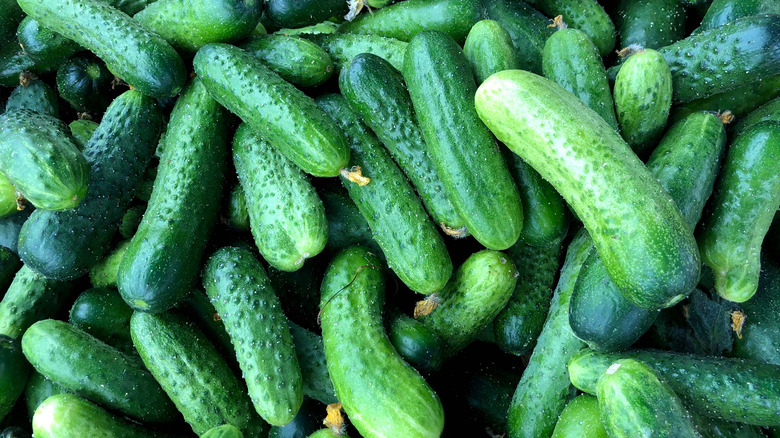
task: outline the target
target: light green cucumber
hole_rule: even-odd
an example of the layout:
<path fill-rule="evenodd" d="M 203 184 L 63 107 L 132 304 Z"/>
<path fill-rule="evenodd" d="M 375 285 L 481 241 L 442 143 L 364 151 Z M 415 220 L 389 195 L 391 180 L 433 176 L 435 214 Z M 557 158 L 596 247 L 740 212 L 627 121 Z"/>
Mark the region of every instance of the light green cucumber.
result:
<path fill-rule="evenodd" d="M 230 424 L 227 424 L 210 429 L 204 434 L 199 438 L 244 438 L 244 434 L 236 427 Z"/>
<path fill-rule="evenodd" d="M 17 212 L 19 207 L 24 207 L 25 205 L 23 198 L 20 198 L 14 186 L 13 185 L 4 174 L 0 174 L 0 218 L 8 216 Z"/>
<path fill-rule="evenodd" d="M 463 47 L 464 56 L 468 59 L 474 73 L 476 83 L 480 84 L 491 75 L 496 72 L 511 69 L 520 69 L 520 61 L 509 33 L 495 20 L 483 20 L 478 22 L 471 28 Z"/>
<path fill-rule="evenodd" d="M 131 241 L 127 240 L 121 242 L 102 260 L 93 266 L 89 272 L 90 281 L 94 287 L 115 287 L 117 283 L 117 277 L 119 266 Z"/>
<path fill-rule="evenodd" d="M 354 57 L 362 53 L 370 53 L 385 59 L 398 70 L 402 70 L 406 47 L 408 43 L 394 38 L 390 38 L 377 35 L 367 35 L 344 33 L 336 33 L 334 34 L 315 34 L 301 35 L 320 46 L 329 54 L 332 59 L 337 72 L 348 65 Z"/>
<path fill-rule="evenodd" d="M 551 438 L 608 438 L 607 433 L 601 421 L 598 400 L 595 396 L 583 394 L 573 399 L 567 403 L 557 422 Z"/>
<path fill-rule="evenodd" d="M 297 86 L 304 87 L 310 87 L 320 85 L 330 78 L 334 70 L 333 62 L 327 52 L 315 43 L 296 36 L 282 35 L 266 35 L 253 38 L 240 47 L 261 61 L 285 80 Z"/>

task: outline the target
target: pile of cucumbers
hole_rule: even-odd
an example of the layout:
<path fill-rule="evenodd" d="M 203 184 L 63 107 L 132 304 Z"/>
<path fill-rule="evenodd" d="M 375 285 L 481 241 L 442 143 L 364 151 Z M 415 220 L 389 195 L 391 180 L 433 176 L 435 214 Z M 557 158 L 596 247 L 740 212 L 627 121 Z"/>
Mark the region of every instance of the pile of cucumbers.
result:
<path fill-rule="evenodd" d="M 375 438 L 496 437 L 521 438 L 780 438 L 780 1 L 772 0 L 410 0 L 0 0 L 0 92 L 5 103 L 0 118 L 0 438 L 164 437 Z"/>

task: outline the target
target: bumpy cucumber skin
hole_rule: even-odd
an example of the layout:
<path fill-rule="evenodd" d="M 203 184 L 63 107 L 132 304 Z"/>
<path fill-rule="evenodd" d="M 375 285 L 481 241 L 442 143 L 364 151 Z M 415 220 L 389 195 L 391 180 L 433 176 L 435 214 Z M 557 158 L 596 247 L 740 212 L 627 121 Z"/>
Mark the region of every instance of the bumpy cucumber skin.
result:
<path fill-rule="evenodd" d="M 0 246 L 0 292 L 0 299 L 5 295 L 16 274 L 23 265 L 17 255 L 10 249 Z M 2 304 L 0 302 L 0 308 L 2 308 Z"/>
<path fill-rule="evenodd" d="M 134 192 L 153 153 L 162 126 L 162 115 L 156 100 L 130 89 L 113 101 L 104 115 L 102 121 L 83 151 L 90 166 L 89 187 L 85 200 L 73 210 L 54 212 L 37 209 L 25 223 L 19 236 L 19 253 L 22 260 L 33 269 L 47 277 L 61 280 L 75 278 L 85 273 L 101 259 L 114 235 L 125 212 L 133 198 Z"/>
<path fill-rule="evenodd" d="M 616 23 L 618 29 L 619 43 L 619 48 L 625 48 L 631 45 L 639 45 L 645 48 L 656 49 L 673 43 L 685 37 L 686 11 L 684 5 L 679 0 L 622 0 L 619 7 Z"/>
<path fill-rule="evenodd" d="M 760 106 L 780 95 L 780 73 L 746 85 L 700 99 L 694 100 L 683 105 L 674 107 L 671 112 L 670 119 L 676 121 L 689 114 L 698 111 L 707 111 L 723 113 L 728 110 L 736 117 L 737 122 L 744 120 L 743 117 Z"/>
<path fill-rule="evenodd" d="M 24 390 L 30 373 L 30 367 L 22 353 L 19 341 L 4 335 L 0 335 L 0 421 L 9 413 Z"/>
<path fill-rule="evenodd" d="M 342 70 L 339 79 L 340 89 L 350 106 L 375 133 L 411 181 L 435 223 L 466 236 L 464 221 L 456 211 L 445 191 L 427 152 L 427 147 L 418 123 L 411 99 L 404 83 L 401 73 L 380 57 L 369 54 L 360 54 L 351 61 L 348 67 Z"/>
<path fill-rule="evenodd" d="M 607 56 L 615 46 L 615 27 L 610 18 L 599 3 L 595 0 L 539 0 L 534 3 L 545 13 L 549 16 L 555 16 L 562 15 L 565 22 L 572 27 L 580 30 L 588 35 L 602 56 Z"/>
<path fill-rule="evenodd" d="M 493 20 L 481 20 L 474 25 L 467 36 L 463 49 L 464 56 L 468 59 L 474 72 L 476 83 L 480 84 L 492 74 L 499 71 L 520 68 L 520 60 L 508 32 L 497 22 Z"/>
<path fill-rule="evenodd" d="M 17 202 L 18 196 L 16 189 L 4 174 L 0 173 L 0 218 L 6 217 L 18 212 L 18 206 Z"/>
<path fill-rule="evenodd" d="M 101 114 L 109 105 L 114 76 L 108 70 L 102 61 L 91 55 L 80 55 L 72 58 L 65 62 L 57 71 L 57 88 L 61 97 L 70 103 L 73 108 L 78 111 L 90 111 Z"/>
<path fill-rule="evenodd" d="M 383 146 L 371 132 L 363 125 L 341 95 L 329 95 L 318 98 L 317 102 L 337 121 L 348 137 L 352 151 L 351 165 L 360 167 L 363 175 L 372 180 L 363 187 L 342 177 L 342 182 L 371 228 L 374 238 L 382 250 L 390 267 L 411 290 L 425 294 L 436 292 L 445 286 L 452 272 L 452 263 L 442 238 L 430 220 L 412 187 Z"/>
<path fill-rule="evenodd" d="M 272 21 L 277 25 L 281 27 L 298 28 L 315 24 L 337 15 L 342 15 L 348 12 L 347 6 L 343 0 L 267 0 L 265 12 Z"/>
<path fill-rule="evenodd" d="M 41 209 L 52 210 L 67 210 L 78 206 L 86 196 L 88 183 L 94 183 L 89 176 L 89 165 L 68 134 L 67 126 L 50 116 L 26 109 L 20 109 L 4 113 L 0 119 L 0 168 L 21 194 L 34 205 Z"/>
<path fill-rule="evenodd" d="M 470 67 L 456 42 L 441 32 L 426 31 L 417 35 L 408 46 L 403 71 L 422 132 L 435 168 L 444 189 L 472 235 L 488 249 L 505 250 L 517 241 L 523 224 L 522 207 L 519 194 L 493 137 L 474 111 L 473 97 L 476 88 Z"/>
<path fill-rule="evenodd" d="M 433 329 L 419 321 L 411 318 L 402 313 L 397 316 L 393 317 L 388 328 L 388 336 L 395 349 L 406 361 L 417 369 L 424 372 L 431 372 L 437 370 L 441 365 L 445 356 L 442 340 Z"/>
<path fill-rule="evenodd" d="M 702 438 L 766 438 L 766 436 L 759 427 L 745 424 L 705 417 L 692 412 L 692 417 L 694 425 Z"/>
<path fill-rule="evenodd" d="M 581 267 L 591 249 L 591 240 L 585 231 L 581 230 L 569 245 L 566 257 L 545 323 L 527 367 L 516 389 L 509 409 L 507 428 L 510 438 L 524 437 L 531 438 L 548 437 L 552 434 L 557 420 L 567 401 L 571 386 L 565 364 L 585 344 L 570 333 L 568 312 L 570 296 Z"/>
<path fill-rule="evenodd" d="M 69 324 L 81 329 L 109 345 L 123 351 L 134 352 L 130 335 L 130 321 L 133 311 L 115 290 L 106 288 L 92 288 L 82 293 L 75 301 L 69 312 Z"/>
<path fill-rule="evenodd" d="M 129 246 L 130 240 L 120 242 L 103 260 L 92 266 L 89 272 L 90 281 L 93 287 L 116 287 L 119 267 L 126 251 Z"/>
<path fill-rule="evenodd" d="M 385 288 L 380 260 L 363 247 L 353 247 L 345 250 L 335 257 L 329 266 L 322 285 L 321 316 L 325 353 L 329 371 L 338 395 L 351 422 L 365 438 L 391 437 L 439 437 L 444 427 L 444 413 L 439 398 L 420 375 L 398 355 L 387 338 L 381 320 L 381 314 Z M 398 388 L 403 388 L 403 393 L 398 393 Z"/>
<path fill-rule="evenodd" d="M 758 290 L 755 296 L 741 305 L 741 309 L 747 317 L 740 337 L 735 337 L 732 355 L 736 357 L 755 360 L 780 365 L 780 326 L 777 322 L 776 317 L 780 311 L 780 268 L 774 263 L 768 260 L 762 264 L 758 286 Z"/>
<path fill-rule="evenodd" d="M 617 131 L 618 127 L 612 95 L 604 66 L 597 48 L 586 34 L 579 30 L 566 28 L 557 31 L 545 42 L 543 53 L 543 72 L 545 77 L 554 81 L 573 94 L 602 117 L 606 122 Z"/>
<path fill-rule="evenodd" d="M 14 111 L 22 109 L 30 110 L 50 116 L 54 118 L 59 118 L 59 103 L 57 94 L 45 83 L 38 79 L 33 79 L 29 84 L 23 85 L 19 85 L 11 94 L 6 102 L 5 109 L 6 112 Z"/>
<path fill-rule="evenodd" d="M 509 34 L 515 48 L 522 69 L 538 74 L 542 73 L 542 55 L 545 42 L 555 30 L 548 25 L 552 22 L 542 14 L 521 1 L 509 0 L 492 0 L 485 2 L 485 15 L 489 18 L 498 22 Z"/>
<path fill-rule="evenodd" d="M 579 389 L 590 394 L 596 394 L 598 379 L 610 365 L 618 359 L 629 358 L 644 362 L 660 375 L 689 408 L 705 416 L 762 426 L 780 425 L 780 366 L 738 359 L 692 355 L 655 350 L 631 350 L 621 353 L 599 353 L 585 348 L 570 360 L 568 368 L 572 383 Z"/>
<path fill-rule="evenodd" d="M 81 49 L 77 43 L 42 26 L 34 19 L 28 16 L 20 23 L 16 34 L 18 42 L 24 52 L 36 63 L 61 63 Z"/>
<path fill-rule="evenodd" d="M 384 59 L 400 71 L 403 67 L 405 53 L 408 43 L 394 38 L 389 38 L 376 35 L 344 34 L 323 34 L 303 35 L 308 39 L 322 47 L 331 57 L 337 72 L 348 65 L 353 58 L 362 53 L 371 53 Z"/>
<path fill-rule="evenodd" d="M 341 168 L 347 165 L 349 158 L 349 150 L 345 137 L 332 120 L 308 97 L 267 68 L 261 62 L 242 50 L 226 44 L 208 44 L 198 51 L 193 62 L 195 70 L 214 99 L 241 118 L 303 170 L 315 176 L 336 176 Z"/>
<path fill-rule="evenodd" d="M 70 130 L 71 135 L 79 150 L 83 150 L 86 144 L 99 125 L 98 123 L 88 120 L 76 119 L 68 125 Z"/>
<path fill-rule="evenodd" d="M 598 402 L 597 398 L 587 394 L 583 394 L 573 399 L 567 403 L 557 422 L 551 438 L 578 438 L 584 436 L 588 438 L 608 438 L 607 433 L 601 421 Z"/>
<path fill-rule="evenodd" d="M 295 351 L 301 370 L 304 395 L 327 405 L 338 402 L 333 384 L 328 373 L 322 337 L 288 320 L 289 329 L 295 346 Z"/>
<path fill-rule="evenodd" d="M 480 0 L 408 0 L 376 11 L 372 14 L 363 14 L 351 22 L 347 22 L 340 27 L 340 32 L 363 34 L 372 34 L 399 39 L 408 42 L 418 33 L 428 30 L 434 30 L 442 32 L 451 37 L 459 43 L 463 42 L 472 26 L 481 18 Z"/>
<path fill-rule="evenodd" d="M 303 87 L 310 87 L 320 85 L 330 78 L 334 69 L 333 62 L 327 52 L 315 43 L 299 37 L 283 35 L 266 35 L 251 39 L 248 43 L 241 46 L 242 49 L 261 61 L 285 80 L 295 85 Z"/>
<path fill-rule="evenodd" d="M 480 87 L 476 96 L 476 106 L 478 113 L 500 140 L 532 166 L 563 195 L 586 226 L 613 281 L 632 302 L 646 308 L 663 308 L 677 303 L 691 292 L 698 281 L 700 266 L 699 254 L 692 234 L 671 198 L 619 136 L 601 117 L 557 84 L 528 72 L 514 70 L 496 73 Z M 600 147 L 593 147 L 597 140 Z"/>
<path fill-rule="evenodd" d="M 203 285 L 211 301 L 224 323 L 232 342 L 255 408 L 260 415 L 271 425 L 283 425 L 291 422 L 301 405 L 303 397 L 301 372 L 288 326 L 277 297 L 263 268 L 249 251 L 241 248 L 225 247 L 214 253 L 204 267 Z"/>
<path fill-rule="evenodd" d="M 0 333 L 15 339 L 20 339 L 26 330 L 37 321 L 53 316 L 67 300 L 72 286 L 68 283 L 50 280 L 33 271 L 27 266 L 22 266 L 16 274 L 0 304 Z"/>
<path fill-rule="evenodd" d="M 780 122 L 766 121 L 755 125 L 738 137 L 729 149 L 712 202 L 712 210 L 702 225 L 699 242 L 703 263 L 712 268 L 715 275 L 715 288 L 720 296 L 730 301 L 743 302 L 751 298 L 756 293 L 760 270 L 760 248 L 777 209 L 780 205 Z"/>
<path fill-rule="evenodd" d="M 733 138 L 736 138 L 755 124 L 765 121 L 775 121 L 780 122 L 780 98 L 775 98 L 756 109 L 743 118 L 737 121 L 732 130 L 732 134 Z"/>
<path fill-rule="evenodd" d="M 32 419 L 37 408 L 47 399 L 53 395 L 57 394 L 70 393 L 64 387 L 52 381 L 36 371 L 32 371 L 24 391 L 25 403 L 26 404 L 29 418 Z"/>
<path fill-rule="evenodd" d="M 38 372 L 71 391 L 126 415 L 148 422 L 167 422 L 176 418 L 176 411 L 173 405 L 150 373 L 134 360 L 81 330 L 61 321 L 48 319 L 37 322 L 29 327 L 22 338 L 22 348 L 26 357 Z"/>
<path fill-rule="evenodd" d="M 32 427 L 36 438 L 75 438 L 87 436 L 98 437 L 137 438 L 148 438 L 155 435 L 150 431 L 134 423 L 129 422 L 78 396 L 71 394 L 56 394 L 44 401 L 36 411 L 32 421 Z"/>
<path fill-rule="evenodd" d="M 780 14 L 780 4 L 773 0 L 713 0 L 701 22 L 697 31 L 703 31 L 722 26 L 735 20 L 740 18 L 758 15 L 769 14 Z"/>
<path fill-rule="evenodd" d="M 696 438 L 700 436 L 696 431 L 690 416 L 680 400 L 666 383 L 661 380 L 653 370 L 641 362 L 631 359 L 622 359 L 613 363 L 599 379 L 597 385 L 598 402 L 603 423 L 610 437 L 619 438 L 652 437 L 656 436 L 663 437 Z"/>
<path fill-rule="evenodd" d="M 142 221 L 127 249 L 118 270 L 117 285 L 124 300 L 135 310 L 157 313 L 168 309 L 187 296 L 201 266 L 201 258 L 212 229 L 218 218 L 227 151 L 226 113 L 219 104 L 210 97 L 201 83 L 196 78 L 184 91 L 173 109 L 165 136 L 165 148 L 159 164 L 152 194 Z"/>

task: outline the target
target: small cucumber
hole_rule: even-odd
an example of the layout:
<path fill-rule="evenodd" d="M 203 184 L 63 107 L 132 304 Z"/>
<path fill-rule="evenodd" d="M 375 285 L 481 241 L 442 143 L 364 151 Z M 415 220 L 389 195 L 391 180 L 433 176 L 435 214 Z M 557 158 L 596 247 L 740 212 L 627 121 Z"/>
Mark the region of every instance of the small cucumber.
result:
<path fill-rule="evenodd" d="M 271 425 L 283 425 L 292 421 L 301 405 L 303 396 L 301 373 L 291 335 L 274 290 L 263 268 L 248 250 L 226 246 L 214 253 L 204 267 L 203 285 L 211 301 L 224 323 L 232 342 L 255 408 L 260 415 Z"/>
<path fill-rule="evenodd" d="M 226 425 L 218 426 L 208 430 L 205 434 L 201 435 L 201 438 L 245 438 L 240 429 L 230 424 L 224 424 Z"/>
<path fill-rule="evenodd" d="M 324 249 L 328 236 L 327 221 L 323 204 L 306 175 L 289 160 L 265 140 L 247 124 L 242 124 L 237 130 L 233 140 L 233 162 L 245 194 L 251 229 L 255 243 L 261 254 L 270 265 L 281 270 L 292 272 L 301 268 L 306 260 L 317 255 Z"/>
<path fill-rule="evenodd" d="M 295 346 L 295 352 L 300 366 L 303 385 L 303 392 L 306 396 L 319 401 L 324 404 L 337 403 L 335 391 L 327 369 L 323 343 L 321 336 L 302 327 L 288 320 L 289 329 Z"/>
<path fill-rule="evenodd" d="M 79 150 L 83 150 L 91 137 L 98 128 L 99 124 L 90 120 L 76 119 L 68 125 L 70 130 L 71 135 Z"/>
<path fill-rule="evenodd" d="M 732 135 L 735 139 L 754 125 L 764 121 L 776 121 L 780 122 L 780 98 L 775 98 L 756 109 L 743 118 L 738 120 L 732 130 Z"/>
<path fill-rule="evenodd" d="M 692 101 L 680 106 L 674 107 L 670 116 L 671 120 L 675 121 L 693 112 L 700 111 L 708 111 L 724 113 L 729 111 L 739 120 L 760 106 L 780 95 L 780 74 L 778 74 L 737 88 Z"/>
<path fill-rule="evenodd" d="M 619 48 L 625 48 L 635 45 L 650 49 L 655 49 L 672 44 L 685 37 L 686 10 L 682 2 L 678 0 L 621 0 L 618 9 L 616 20 L 617 31 L 619 39 Z"/>
<path fill-rule="evenodd" d="M 485 2 L 485 14 L 488 18 L 497 22 L 509 33 L 520 62 L 520 68 L 538 74 L 542 73 L 542 55 L 545 42 L 554 31 L 550 26 L 551 21 L 542 14 L 521 1 L 515 0 L 494 0 Z"/>
<path fill-rule="evenodd" d="M 437 174 L 442 182 L 442 186 L 472 235 L 488 249 L 503 250 L 515 243 L 520 235 L 523 219 L 522 206 L 518 192 L 494 139 L 473 109 L 473 98 L 476 88 L 470 66 L 456 42 L 445 34 L 437 31 L 427 31 L 417 35 L 408 46 L 403 71 L 422 132 Z"/>
<path fill-rule="evenodd" d="M 552 17 L 562 15 L 564 21 L 574 28 L 582 31 L 588 35 L 602 56 L 607 56 L 615 46 L 615 26 L 601 5 L 595 0 L 535 0 L 535 5 L 539 7 L 541 11 Z"/>
<path fill-rule="evenodd" d="M 57 94 L 45 82 L 34 78 L 30 80 L 24 77 L 21 85 L 14 89 L 6 102 L 5 111 L 10 112 L 24 109 L 34 111 L 55 118 L 59 118 L 59 102 L 57 98 Z"/>
<path fill-rule="evenodd" d="M 376 35 L 346 34 L 338 33 L 334 34 L 320 34 L 302 35 L 308 39 L 317 44 L 329 54 L 337 72 L 348 65 L 353 58 L 362 53 L 370 53 L 385 59 L 398 70 L 402 70 L 405 51 L 408 43 L 394 38 L 389 38 Z"/>
<path fill-rule="evenodd" d="M 227 213 L 225 214 L 228 225 L 242 231 L 250 231 L 250 226 L 249 215 L 246 200 L 246 196 L 239 182 L 232 187 L 228 198 Z"/>
<path fill-rule="evenodd" d="M 712 268 L 715 276 L 715 288 L 720 296 L 730 301 L 743 302 L 751 298 L 756 292 L 760 269 L 760 248 L 780 202 L 780 122 L 766 121 L 755 125 L 741 134 L 730 146 L 711 204 L 713 209 L 704 220 L 698 239 L 703 263 Z"/>
<path fill-rule="evenodd" d="M 16 36 L 19 44 L 24 52 L 36 63 L 55 64 L 61 64 L 81 49 L 78 44 L 71 40 L 42 26 L 32 17 L 28 16 L 19 24 Z"/>
<path fill-rule="evenodd" d="M 136 233 L 143 218 L 147 205 L 143 204 L 139 205 L 135 205 L 128 210 L 123 217 L 118 230 L 122 238 L 129 239 Z"/>
<path fill-rule="evenodd" d="M 40 320 L 51 317 L 58 312 L 70 296 L 71 284 L 47 279 L 41 275 L 33 271 L 26 265 L 19 269 L 0 303 L 0 334 L 16 339 L 20 339 L 27 329 L 34 323 Z"/>
<path fill-rule="evenodd" d="M 50 319 L 37 322 L 29 327 L 22 338 L 22 349 L 28 360 L 38 372 L 72 392 L 126 415 L 148 422 L 168 422 L 176 418 L 175 408 L 153 377 L 140 363 L 81 330 L 64 322 Z"/>
<path fill-rule="evenodd" d="M 0 169 L 22 195 L 26 199 L 40 209 L 39 214 L 45 210 L 69 210 L 81 204 L 86 195 L 88 181 L 91 185 L 96 182 L 89 177 L 89 165 L 69 135 L 66 125 L 50 116 L 26 109 L 20 109 L 4 113 L 0 118 Z"/>
<path fill-rule="evenodd" d="M 0 174 L 0 218 L 9 216 L 18 212 L 20 207 L 26 207 L 24 201 L 20 199 L 15 187 L 13 185 L 4 174 Z"/>
<path fill-rule="evenodd" d="M 332 120 L 308 97 L 267 68 L 258 60 L 238 48 L 224 44 L 209 44 L 198 51 L 193 62 L 195 70 L 214 99 L 248 123 L 252 128 L 304 171 L 315 176 L 336 176 L 341 168 L 346 167 L 349 157 L 349 149 L 343 134 Z"/>
<path fill-rule="evenodd" d="M 476 83 L 480 84 L 491 75 L 496 72 L 511 69 L 520 69 L 520 60 L 509 34 L 499 23 L 493 20 L 481 20 L 472 27 L 467 37 L 463 47 L 464 56 L 468 59 L 474 73 Z"/>
<path fill-rule="evenodd" d="M 331 188 L 322 189 L 319 193 L 324 205 L 328 224 L 328 240 L 326 244 L 326 253 L 333 255 L 350 246 L 357 245 L 363 245 L 373 250 L 377 256 L 383 257 L 382 251 L 374 239 L 369 224 L 363 216 L 355 203 L 349 196 L 348 192 L 340 185 L 335 185 Z"/>
<path fill-rule="evenodd" d="M 106 288 L 92 288 L 80 294 L 71 307 L 69 314 L 69 323 L 74 326 L 83 330 L 96 338 L 121 351 L 134 352 L 130 335 L 130 321 L 133 311 L 123 300 L 121 296 L 114 290 Z"/>
<path fill-rule="evenodd" d="M 602 421 L 609 436 L 614 438 L 659 437 L 696 438 L 700 437 L 693 424 L 690 415 L 672 390 L 650 367 L 634 359 L 622 359 L 613 363 L 598 380 L 597 387 L 598 400 Z"/>
<path fill-rule="evenodd" d="M 22 353 L 19 341 L 4 335 L 0 335 L 0 421 L 9 413 L 24 390 L 30 373 L 30 367 Z"/>
<path fill-rule="evenodd" d="M 780 4 L 774 0 L 713 0 L 701 22 L 697 32 L 712 29 L 730 23 L 737 19 L 745 17 L 768 14 L 780 14 Z"/>
<path fill-rule="evenodd" d="M 411 318 L 404 314 L 399 314 L 392 317 L 388 328 L 388 336 L 393 346 L 406 362 L 423 372 L 432 372 L 437 370 L 443 362 L 445 357 L 442 339 L 436 333 L 433 329 L 419 321 Z"/>
<path fill-rule="evenodd" d="M 262 62 L 285 80 L 297 86 L 304 87 L 311 87 L 320 85 L 328 80 L 332 75 L 334 68 L 333 62 L 327 52 L 315 43 L 299 37 L 283 35 L 264 35 L 253 39 L 241 46 L 242 49 Z"/>
<path fill-rule="evenodd" d="M 96 264 L 90 269 L 89 274 L 90 280 L 93 287 L 116 287 L 117 283 L 117 277 L 120 264 L 129 245 L 130 241 L 126 240 L 121 242 L 102 260 Z"/>
<path fill-rule="evenodd" d="M 762 263 L 757 292 L 753 298 L 741 304 L 741 310 L 745 318 L 741 330 L 734 339 L 732 355 L 736 357 L 766 362 L 780 366 L 780 326 L 777 322 L 776 316 L 780 310 L 780 267 L 768 260 Z M 732 314 L 732 319 L 736 315 Z"/>
<path fill-rule="evenodd" d="M 56 82 L 60 96 L 68 102 L 77 111 L 82 112 L 103 113 L 111 102 L 111 93 L 114 76 L 109 72 L 104 63 L 94 56 L 89 54 L 73 56 L 57 70 Z"/>
<path fill-rule="evenodd" d="M 32 427 L 36 438 L 77 438 L 87 436 L 113 438 L 147 438 L 155 436 L 152 432 L 134 423 L 127 421 L 80 397 L 72 394 L 57 394 L 45 400 L 36 411 L 32 421 Z"/>
<path fill-rule="evenodd" d="M 16 274 L 22 266 L 22 264 L 17 254 L 7 248 L 0 246 L 0 299 L 5 295 Z"/>
<path fill-rule="evenodd" d="M 328 368 L 338 396 L 353 425 L 365 438 L 392 437 L 440 437 L 444 426 L 444 412 L 439 398 L 421 376 L 399 356 L 388 339 L 381 321 L 381 312 L 384 299 L 385 285 L 380 260 L 363 247 L 351 247 L 338 254 L 329 265 L 322 285 L 321 314 L 324 347 Z"/>
<path fill-rule="evenodd" d="M 57 394 L 70 393 L 65 388 L 60 385 L 55 383 L 36 371 L 32 371 L 24 391 L 25 403 L 26 404 L 29 418 L 32 419 L 36 410 L 45 400 L 53 395 Z"/>
<path fill-rule="evenodd" d="M 551 438 L 578 438 L 582 437 L 593 438 L 609 438 L 600 417 L 598 398 L 585 394 L 581 394 L 567 403 L 556 424 L 553 432 Z"/>
<path fill-rule="evenodd" d="M 145 365 L 171 399 L 196 434 L 202 434 L 214 427 L 224 424 L 232 424 L 243 430 L 250 421 L 252 406 L 242 384 L 203 333 L 184 317 L 170 312 L 155 314 L 135 311 L 131 319 L 131 333 L 134 344 Z"/>
<path fill-rule="evenodd" d="M 315 24 L 335 16 L 343 15 L 348 12 L 348 6 L 344 0 L 266 0 L 266 5 L 265 12 L 270 20 L 275 24 L 283 28 L 299 28 Z"/>

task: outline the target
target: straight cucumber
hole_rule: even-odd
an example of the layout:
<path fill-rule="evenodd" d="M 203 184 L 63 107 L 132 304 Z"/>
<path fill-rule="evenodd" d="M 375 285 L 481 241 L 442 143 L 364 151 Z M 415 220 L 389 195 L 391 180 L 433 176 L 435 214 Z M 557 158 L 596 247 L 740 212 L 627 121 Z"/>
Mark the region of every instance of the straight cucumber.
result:
<path fill-rule="evenodd" d="M 71 307 L 69 314 L 69 323 L 75 327 L 83 330 L 98 339 L 119 350 L 134 353 L 134 349 L 130 335 L 130 321 L 133 311 L 123 300 L 121 296 L 114 290 L 106 288 L 91 288 L 80 294 Z"/>
<path fill-rule="evenodd" d="M 780 4 L 773 0 L 713 0 L 702 20 L 697 32 L 711 29 L 728 24 L 740 18 L 759 15 L 770 14 L 780 14 Z"/>
<path fill-rule="evenodd" d="M 24 109 L 33 111 L 47 115 L 56 119 L 59 118 L 59 103 L 56 92 L 44 82 L 38 79 L 28 79 L 26 76 L 21 78 L 21 84 L 17 87 L 13 91 L 6 102 L 5 111 L 9 112 Z"/>
<path fill-rule="evenodd" d="M 599 408 L 598 399 L 590 395 L 583 394 L 573 399 L 567 403 L 556 424 L 551 438 L 576 438 L 580 437 L 595 438 L 608 438 L 607 432 L 601 420 Z"/>
<path fill-rule="evenodd" d="M 19 341 L 4 335 L 0 335 L 0 420 L 10 413 L 17 400 L 24 390 L 30 373 L 30 367 L 22 353 Z"/>
<path fill-rule="evenodd" d="M 541 13 L 519 0 L 495 0 L 484 2 L 485 14 L 488 18 L 497 22 L 509 33 L 520 62 L 520 68 L 538 74 L 542 74 L 542 61 L 545 42 L 555 30 L 548 25 L 552 22 Z"/>
<path fill-rule="evenodd" d="M 334 69 L 333 61 L 326 51 L 315 43 L 296 36 L 280 35 L 265 35 L 250 39 L 250 41 L 242 45 L 242 49 L 261 61 L 285 80 L 297 86 L 304 87 L 311 87 L 320 85 L 330 78 Z"/>
<path fill-rule="evenodd" d="M 82 398 L 72 394 L 57 394 L 45 400 L 36 411 L 32 421 L 32 426 L 35 436 L 41 438 L 76 438 L 85 436 L 119 438 L 149 438 L 157 435 L 152 432 L 134 423 L 129 422 Z"/>
<path fill-rule="evenodd" d="M 406 48 L 408 43 L 397 39 L 374 35 L 348 34 L 335 33 L 337 34 L 311 34 L 302 36 L 321 46 L 330 56 L 337 72 L 348 65 L 355 56 L 364 53 L 370 53 L 385 59 L 398 70 L 402 70 Z"/>
<path fill-rule="evenodd" d="M 474 25 L 470 31 L 463 46 L 464 56 L 468 59 L 474 73 L 476 83 L 480 84 L 491 75 L 496 72 L 511 69 L 520 69 L 520 60 L 509 33 L 497 22 L 493 20 L 481 20 Z"/>
<path fill-rule="evenodd" d="M 70 296 L 71 284 L 48 279 L 33 271 L 27 266 L 22 266 L 15 275 L 0 304 L 0 334 L 16 339 L 20 339 L 27 329 L 34 323 L 40 320 L 54 316 L 61 308 Z"/>
<path fill-rule="evenodd" d="M 616 23 L 619 43 L 618 48 L 626 48 L 632 45 L 637 45 L 644 48 L 655 49 L 672 44 L 681 39 L 685 36 L 686 12 L 685 6 L 678 0 L 621 0 L 617 11 Z"/>
<path fill-rule="evenodd" d="M 543 12 L 552 17 L 562 15 L 564 21 L 574 28 L 582 31 L 589 36 L 602 56 L 607 56 L 615 46 L 615 26 L 601 5 L 595 0 L 536 0 L 535 4 Z"/>

